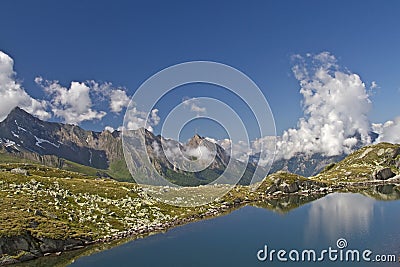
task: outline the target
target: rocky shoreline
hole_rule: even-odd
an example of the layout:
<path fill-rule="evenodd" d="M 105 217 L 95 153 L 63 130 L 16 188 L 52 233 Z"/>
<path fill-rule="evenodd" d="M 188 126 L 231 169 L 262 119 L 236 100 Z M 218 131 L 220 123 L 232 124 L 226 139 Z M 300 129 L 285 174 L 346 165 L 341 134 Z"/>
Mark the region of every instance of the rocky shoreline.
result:
<path fill-rule="evenodd" d="M 34 237 L 28 232 L 23 235 L 11 237 L 0 237 L 0 254 L 11 254 L 16 251 L 22 251 L 16 256 L 7 256 L 0 259 L 0 265 L 6 265 L 18 263 L 35 259 L 40 257 L 52 255 L 59 255 L 67 251 L 81 249 L 88 246 L 103 243 L 108 243 L 125 239 L 134 239 L 147 236 L 156 233 L 163 232 L 175 227 L 189 223 L 226 214 L 245 205 L 253 203 L 266 203 L 269 201 L 277 200 L 295 196 L 302 197 L 321 197 L 334 192 L 353 191 L 357 189 L 385 184 L 388 182 L 382 181 L 368 181 L 353 183 L 342 183 L 335 185 L 328 185 L 319 182 L 311 183 L 303 181 L 298 181 L 288 184 L 284 184 L 278 180 L 273 184 L 262 194 L 253 199 L 236 199 L 232 202 L 222 202 L 219 206 L 200 214 L 193 214 L 185 218 L 175 219 L 171 221 L 152 225 L 143 226 L 125 231 L 121 231 L 96 240 L 75 239 L 71 238 L 63 240 L 59 239 L 41 238 Z M 399 181 L 399 177 L 395 177 L 388 181 Z"/>
<path fill-rule="evenodd" d="M 51 255 L 60 255 L 65 252 L 84 248 L 88 246 L 103 243 L 108 243 L 126 239 L 132 240 L 150 235 L 150 234 L 163 232 L 175 227 L 189 223 L 226 214 L 246 205 L 253 204 L 257 207 L 259 203 L 269 203 L 283 201 L 291 201 L 286 198 L 301 198 L 316 199 L 335 192 L 356 192 L 362 189 L 383 185 L 390 183 L 400 183 L 400 176 L 396 176 L 385 181 L 379 180 L 371 180 L 359 182 L 341 182 L 334 185 L 316 181 L 298 180 L 290 182 L 284 181 L 280 179 L 275 180 L 265 191 L 259 192 L 251 197 L 236 198 L 229 202 L 219 202 L 217 206 L 199 214 L 192 214 L 185 218 L 180 218 L 152 225 L 145 225 L 125 231 L 120 231 L 95 240 L 70 238 L 64 239 L 38 238 L 33 236 L 28 232 L 22 235 L 10 237 L 0 237 L 0 254 L 4 256 L 0 260 L 0 265 L 6 265 L 18 263 L 35 259 Z M 21 252 L 15 256 L 6 256 L 9 255 L 15 255 L 15 252 Z"/>
<path fill-rule="evenodd" d="M 134 239 L 147 236 L 147 235 L 166 231 L 172 228 L 200 220 L 207 219 L 227 214 L 245 205 L 262 201 L 278 199 L 284 196 L 306 195 L 304 191 L 290 192 L 286 190 L 282 191 L 277 191 L 272 194 L 267 193 L 266 195 L 262 194 L 254 199 L 235 199 L 231 202 L 223 202 L 217 207 L 208 210 L 204 213 L 190 215 L 189 217 L 177 219 L 171 221 L 149 226 L 143 226 L 125 231 L 115 233 L 96 240 L 70 239 L 63 240 L 44 238 L 41 239 L 33 237 L 29 232 L 24 235 L 13 237 L 4 237 L 0 238 L 0 254 L 11 254 L 16 251 L 25 251 L 17 256 L 11 256 L 0 258 L 0 265 L 6 265 L 13 264 L 35 259 L 39 257 L 54 255 L 59 255 L 64 252 L 74 250 L 101 243 L 107 243 L 125 239 Z M 325 195 L 334 191 L 326 187 L 315 188 L 306 190 L 308 195 Z M 293 184 L 288 187 L 294 188 Z M 299 183 L 295 182 L 296 186 Z"/>
<path fill-rule="evenodd" d="M 72 239 L 63 240 L 44 238 L 41 239 L 33 237 L 29 232 L 24 235 L 13 237 L 4 237 L 0 238 L 0 254 L 12 254 L 16 251 L 25 251 L 16 256 L 8 256 L 0 259 L 0 265 L 9 265 L 31 260 L 52 255 L 61 255 L 63 252 L 80 249 L 91 245 L 114 242 L 119 240 L 128 239 L 132 240 L 152 234 L 164 232 L 178 226 L 201 220 L 207 219 L 227 214 L 243 206 L 256 202 L 276 199 L 284 195 L 300 195 L 303 193 L 299 192 L 280 192 L 283 194 L 277 194 L 265 196 L 264 194 L 259 195 L 254 199 L 242 198 L 244 199 L 237 198 L 230 202 L 223 202 L 217 207 L 210 209 L 203 213 L 199 214 L 193 214 L 188 217 L 171 220 L 171 221 L 149 226 L 143 226 L 125 231 L 121 231 L 96 240 Z M 323 195 L 329 192 L 327 190 L 310 190 L 308 194 Z"/>
<path fill-rule="evenodd" d="M 152 234 L 163 232 L 178 226 L 197 221 L 223 215 L 228 213 L 250 202 L 250 201 L 245 200 L 243 201 L 236 201 L 233 203 L 225 203 L 219 207 L 198 215 L 192 215 L 186 218 L 178 219 L 168 222 L 162 223 L 152 226 L 142 226 L 138 228 L 115 233 L 96 240 L 75 239 L 71 238 L 65 240 L 45 238 L 38 238 L 34 237 L 28 232 L 24 235 L 9 237 L 0 237 L 0 254 L 12 254 L 16 251 L 23 251 L 16 256 L 7 256 L 0 259 L 0 266 L 14 264 L 36 259 L 40 257 L 44 257 L 52 255 L 60 256 L 63 252 L 81 249 L 88 246 L 103 243 L 108 243 L 124 239 L 128 239 L 132 240 Z"/>

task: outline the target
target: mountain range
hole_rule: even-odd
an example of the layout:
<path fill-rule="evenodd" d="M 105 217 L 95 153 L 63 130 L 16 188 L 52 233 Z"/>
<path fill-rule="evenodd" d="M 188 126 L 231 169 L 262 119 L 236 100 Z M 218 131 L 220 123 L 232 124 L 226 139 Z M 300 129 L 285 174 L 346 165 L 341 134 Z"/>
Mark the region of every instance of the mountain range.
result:
<path fill-rule="evenodd" d="M 111 132 L 107 130 L 100 132 L 85 130 L 75 125 L 43 121 L 33 116 L 17 106 L 9 114 L 0 124 L 0 153 L 9 157 L 14 157 L 20 161 L 31 161 L 58 168 L 80 172 L 101 177 L 109 177 L 121 181 L 134 181 L 125 162 L 122 144 L 122 134 L 118 131 Z M 157 136 L 144 129 L 134 130 L 134 135 L 144 137 L 147 152 L 151 163 L 157 172 L 176 184 L 187 186 L 206 184 L 216 179 L 224 172 L 230 159 L 228 153 L 220 146 L 211 142 L 205 138 L 198 135 L 193 136 L 187 143 L 183 144 L 171 139 L 166 139 L 159 135 Z M 183 171 L 168 160 L 165 154 L 158 151 L 164 142 L 185 152 L 202 146 L 211 151 L 214 147 L 215 158 L 206 169 L 196 172 Z M 345 155 L 329 157 L 319 154 L 308 155 L 304 154 L 298 154 L 294 157 L 275 161 L 271 168 L 270 173 L 282 170 L 305 176 L 312 176 L 322 170 L 326 165 L 343 159 Z M 256 171 L 257 155 L 253 155 L 250 162 L 246 164 L 233 159 L 233 170 L 245 170 L 239 182 L 241 184 L 249 184 L 251 178 Z M 143 163 L 138 163 L 136 167 L 146 165 Z"/>
<path fill-rule="evenodd" d="M 31 161 L 58 168 L 65 169 L 102 177 L 109 177 L 121 181 L 134 181 L 125 163 L 122 145 L 122 134 L 118 131 L 111 132 L 107 130 L 99 132 L 85 130 L 75 125 L 43 121 L 33 116 L 17 106 L 9 114 L 0 124 L 0 153 L 9 157 L 14 157 L 20 161 Z M 206 184 L 218 178 L 227 167 L 230 157 L 222 147 L 209 141 L 205 138 L 196 135 L 185 144 L 158 136 L 142 128 L 134 131 L 133 135 L 144 137 L 147 151 L 150 161 L 157 172 L 176 184 L 187 186 Z M 206 169 L 196 172 L 189 172 L 179 169 L 170 162 L 164 153 L 160 153 L 157 148 L 162 147 L 162 141 L 173 145 L 184 151 L 192 150 L 203 146 L 210 150 L 215 146 L 215 156 L 210 165 Z M 245 169 L 240 184 L 248 184 L 256 168 L 255 164 L 250 163 L 245 166 L 242 162 L 233 159 L 234 169 Z M 142 166 L 146 164 L 142 163 L 138 164 Z"/>

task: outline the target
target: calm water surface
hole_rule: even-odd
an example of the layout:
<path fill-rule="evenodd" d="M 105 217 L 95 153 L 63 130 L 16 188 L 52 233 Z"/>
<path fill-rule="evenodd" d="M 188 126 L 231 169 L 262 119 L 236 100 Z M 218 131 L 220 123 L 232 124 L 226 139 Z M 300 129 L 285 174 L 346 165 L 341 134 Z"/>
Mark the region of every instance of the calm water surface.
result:
<path fill-rule="evenodd" d="M 179 267 L 218 266 L 352 266 L 400 266 L 400 262 L 392 263 L 361 263 L 332 262 L 326 261 L 317 263 L 279 262 L 275 258 L 273 262 L 267 261 L 262 262 L 257 259 L 256 253 L 266 245 L 271 249 L 300 250 L 313 249 L 319 252 L 330 247 L 337 250 L 336 241 L 340 238 L 345 238 L 347 242 L 347 249 L 371 250 L 375 254 L 396 254 L 397 260 L 400 255 L 400 201 L 380 201 L 358 194 L 351 194 L 335 193 L 302 206 L 285 214 L 261 208 L 248 206 L 235 211 L 225 216 L 189 224 L 175 228 L 165 233 L 158 234 L 142 239 L 136 240 L 108 250 L 77 259 L 71 266 L 138 266 L 142 267 L 151 266 Z"/>

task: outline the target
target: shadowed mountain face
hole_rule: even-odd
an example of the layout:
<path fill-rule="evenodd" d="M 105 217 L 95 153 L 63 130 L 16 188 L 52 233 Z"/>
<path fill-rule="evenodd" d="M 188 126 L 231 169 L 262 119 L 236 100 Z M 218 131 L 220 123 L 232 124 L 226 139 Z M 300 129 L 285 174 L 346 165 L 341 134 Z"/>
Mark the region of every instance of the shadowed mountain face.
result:
<path fill-rule="evenodd" d="M 34 159 L 46 155 L 51 155 L 87 166 L 100 169 L 107 169 L 111 161 L 116 159 L 122 156 L 121 145 L 121 140 L 118 132 L 111 133 L 107 131 L 99 132 L 86 131 L 77 126 L 43 121 L 33 116 L 18 107 L 13 109 L 6 119 L 0 123 L 0 144 L 3 151 L 19 156 Z"/>
<path fill-rule="evenodd" d="M 297 155 L 289 159 L 280 159 L 274 162 L 271 168 L 270 173 L 274 173 L 280 170 L 286 171 L 307 177 L 313 176 L 317 174 L 322 170 L 329 164 L 338 162 L 346 157 L 346 154 L 343 154 L 335 156 L 326 156 L 319 153 L 314 154 L 310 155 L 303 153 L 298 153 Z"/>

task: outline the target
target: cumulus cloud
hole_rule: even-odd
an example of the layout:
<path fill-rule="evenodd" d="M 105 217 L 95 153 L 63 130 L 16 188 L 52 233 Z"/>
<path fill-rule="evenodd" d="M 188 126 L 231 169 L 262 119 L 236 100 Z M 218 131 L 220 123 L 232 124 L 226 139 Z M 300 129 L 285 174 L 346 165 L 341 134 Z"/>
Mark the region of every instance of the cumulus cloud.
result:
<path fill-rule="evenodd" d="M 276 147 L 276 143 L 279 137 L 273 136 L 265 136 L 249 142 L 243 141 L 239 141 L 234 143 L 229 139 L 216 140 L 215 143 L 219 144 L 231 157 L 235 159 L 240 161 L 245 162 L 250 158 L 255 155 L 259 155 L 261 157 L 257 157 L 258 163 L 259 165 L 264 166 L 271 164 L 274 157 Z M 262 149 L 265 153 L 260 153 Z"/>
<path fill-rule="evenodd" d="M 110 82 L 106 82 L 100 83 L 93 80 L 89 80 L 89 81 L 84 82 L 89 86 L 93 92 L 93 96 L 98 100 L 103 101 L 109 101 L 109 106 L 112 113 L 118 113 L 122 111 L 122 109 L 128 106 L 130 100 L 126 92 L 126 88 L 122 87 L 116 87 Z"/>
<path fill-rule="evenodd" d="M 51 81 L 45 80 L 41 77 L 36 77 L 35 82 L 41 86 L 51 99 L 49 104 L 54 115 L 63 119 L 64 122 L 74 124 L 78 124 L 83 121 L 103 118 L 107 113 L 104 111 L 99 111 L 92 109 L 93 105 L 91 97 L 89 84 L 82 82 L 71 82 L 69 88 L 60 85 L 58 81 Z"/>
<path fill-rule="evenodd" d="M 365 145 L 371 142 L 369 134 L 371 126 L 367 115 L 371 108 L 371 102 L 365 85 L 357 74 L 341 70 L 335 57 L 327 51 L 316 55 L 310 54 L 292 56 L 295 63 L 292 69 L 295 77 L 300 83 L 300 92 L 303 97 L 302 104 L 304 115 L 299 120 L 296 128 L 286 130 L 280 137 L 268 136 L 262 137 L 251 142 L 249 146 L 245 141 L 234 144 L 228 138 L 217 142 L 227 150 L 231 150 L 232 156 L 239 160 L 244 160 L 250 155 L 254 155 L 260 152 L 262 147 L 265 152 L 259 160 L 259 164 L 264 166 L 271 163 L 273 153 L 277 154 L 276 159 L 284 158 L 289 159 L 297 153 L 304 153 L 308 154 L 321 153 L 327 156 L 332 156 L 351 152 L 359 142 Z M 383 127 L 387 139 L 393 140 L 397 126 Z M 372 82 L 371 89 L 378 88 L 377 82 Z"/>
<path fill-rule="evenodd" d="M 5 53 L 0 51 L 0 97 L 2 100 L 2 104 L 0 108 L 0 120 L 3 120 L 14 107 L 18 106 L 41 119 L 48 119 L 53 115 L 60 118 L 67 123 L 78 124 L 83 121 L 88 120 L 101 119 L 108 113 L 96 109 L 94 103 L 98 103 L 109 102 L 110 112 L 118 113 L 129 104 L 129 99 L 126 93 L 126 89 L 122 87 L 114 87 L 110 82 L 100 83 L 92 80 L 83 82 L 72 81 L 68 87 L 63 86 L 57 81 L 51 81 L 45 80 L 41 77 L 36 77 L 35 82 L 42 87 L 47 94 L 46 100 L 37 100 L 28 95 L 20 83 L 15 78 L 16 74 L 13 69 L 14 65 L 13 59 Z M 153 114 L 153 119 L 157 119 L 155 114 Z M 47 111 L 50 109 L 51 113 Z"/>
<path fill-rule="evenodd" d="M 266 136 L 259 138 L 251 142 L 251 147 L 254 154 L 259 153 L 260 156 L 258 160 L 258 164 L 262 166 L 268 166 L 268 165 L 273 163 L 274 157 L 276 153 L 276 147 L 277 141 L 281 139 L 280 138 L 276 136 Z M 265 151 L 263 152 L 265 153 L 261 153 L 261 150 Z"/>
<path fill-rule="evenodd" d="M 379 136 L 376 141 L 377 143 L 381 142 L 400 143 L 400 117 L 397 117 L 396 119 L 392 121 L 388 121 L 383 124 L 374 124 L 372 125 L 374 132 L 378 133 L 380 135 Z"/>
<path fill-rule="evenodd" d="M 148 114 L 145 112 L 139 110 L 135 107 L 133 107 L 133 108 L 129 110 L 125 116 L 125 124 L 127 129 L 125 130 L 137 130 L 141 128 L 144 128 L 151 132 L 153 132 L 153 127 L 158 125 L 160 121 L 160 117 L 158 115 L 158 109 L 154 109 Z"/>
<path fill-rule="evenodd" d="M 57 80 L 53 81 L 46 80 L 39 76 L 35 78 L 35 82 L 44 89 L 48 96 L 51 110 L 54 116 L 62 118 L 65 123 L 78 124 L 84 121 L 99 119 L 102 119 L 108 112 L 98 110 L 94 107 L 102 103 L 109 102 L 110 111 L 114 113 L 118 113 L 129 104 L 129 99 L 126 93 L 126 89 L 122 87 L 114 87 L 112 83 L 108 82 L 100 83 L 93 80 L 90 80 L 82 82 L 72 81 L 68 87 L 62 86 Z"/>
<path fill-rule="evenodd" d="M 184 98 L 182 102 L 184 105 L 190 109 L 190 111 L 195 112 L 199 115 L 202 114 L 206 114 L 206 109 L 205 107 L 201 107 L 198 100 L 195 98 Z"/>
<path fill-rule="evenodd" d="M 0 110 L 0 121 L 6 118 L 9 113 L 14 107 L 18 106 L 22 108 L 28 112 L 42 119 L 47 119 L 51 116 L 46 110 L 47 105 L 45 100 L 38 100 L 33 98 L 29 96 L 20 83 L 16 79 L 16 74 L 14 71 L 14 62 L 12 58 L 8 55 L 1 51 L 0 52 L 0 97 L 1 101 Z"/>
<path fill-rule="evenodd" d="M 199 145 L 199 146 L 195 148 L 191 148 L 185 147 L 185 149 L 183 152 L 186 158 L 193 159 L 195 159 L 199 161 L 207 162 L 211 162 L 215 157 L 215 151 L 210 150 L 209 148 L 203 145 Z"/>
<path fill-rule="evenodd" d="M 159 110 L 157 109 L 153 109 L 150 114 L 150 123 L 154 126 L 158 125 L 160 121 L 160 117 L 158 115 Z"/>
<path fill-rule="evenodd" d="M 234 144 L 228 139 L 211 141 L 220 145 L 236 159 L 244 161 L 247 157 L 259 153 L 262 147 L 267 152 L 259 160 L 260 165 L 269 165 L 275 152 L 275 159 L 285 158 L 289 159 L 297 153 L 313 154 L 318 153 L 328 156 L 332 156 L 351 153 L 358 145 L 366 145 L 371 143 L 370 133 L 371 129 L 381 135 L 377 141 L 399 142 L 400 119 L 382 124 L 371 125 L 368 118 L 368 114 L 372 106 L 370 96 L 379 86 L 375 80 L 367 87 L 358 75 L 340 67 L 335 56 L 328 52 L 323 52 L 318 54 L 294 55 L 293 59 L 295 63 L 292 70 L 300 85 L 300 93 L 303 98 L 301 102 L 304 114 L 299 120 L 296 128 L 288 129 L 279 137 L 268 136 L 257 139 L 249 143 L 242 141 Z M 182 103 L 192 111 L 199 113 L 206 113 L 205 108 L 201 108 L 196 99 L 185 99 Z"/>
<path fill-rule="evenodd" d="M 177 169 L 195 172 L 203 170 L 212 164 L 215 158 L 216 154 L 216 148 L 209 145 L 202 141 L 198 144 L 194 146 L 189 144 L 190 143 L 185 144 L 169 139 L 161 138 L 161 144 L 157 141 L 153 141 L 152 145 L 154 153 L 159 157 L 166 157 L 169 161 Z"/>
<path fill-rule="evenodd" d="M 110 108 L 112 112 L 117 113 L 121 112 L 121 111 L 123 108 L 128 106 L 130 100 L 125 91 L 120 89 L 115 89 L 117 90 L 112 90 L 110 94 Z"/>
<path fill-rule="evenodd" d="M 216 143 L 218 144 L 233 158 L 243 162 L 247 161 L 248 157 L 256 152 L 250 147 L 252 146 L 248 142 L 241 140 L 235 143 L 231 141 L 233 140 L 227 139 L 223 139 L 221 140 L 217 140 Z"/>
<path fill-rule="evenodd" d="M 299 120 L 297 129 L 289 129 L 283 133 L 281 140 L 277 142 L 278 153 L 277 157 L 289 158 L 299 152 L 311 154 L 314 153 L 321 153 L 328 156 L 332 156 L 344 153 L 350 153 L 357 141 L 356 136 L 359 135 L 363 144 L 367 144 L 371 141 L 369 135 L 370 125 L 367 115 L 371 108 L 371 102 L 365 85 L 357 74 L 340 70 L 335 57 L 326 51 L 317 55 L 307 54 L 305 58 L 299 55 L 293 56 L 296 63 L 293 68 L 293 72 L 301 87 L 300 92 L 303 97 L 302 103 L 304 112 L 304 117 Z"/>

